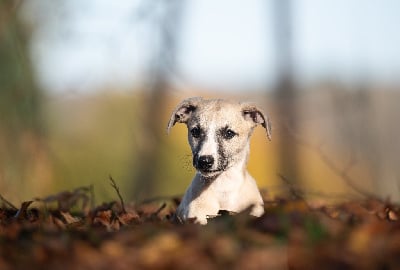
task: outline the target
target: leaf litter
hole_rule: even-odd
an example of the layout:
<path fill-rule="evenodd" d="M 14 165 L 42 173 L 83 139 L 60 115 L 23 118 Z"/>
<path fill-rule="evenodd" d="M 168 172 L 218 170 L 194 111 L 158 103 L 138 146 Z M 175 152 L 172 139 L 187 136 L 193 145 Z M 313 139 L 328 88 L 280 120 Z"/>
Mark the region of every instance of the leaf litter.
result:
<path fill-rule="evenodd" d="M 247 211 L 234 215 L 222 210 L 220 215 L 209 220 L 209 224 L 205 226 L 193 224 L 179 224 L 173 217 L 181 197 L 159 198 L 137 204 L 131 203 L 125 204 L 115 181 L 110 177 L 111 184 L 118 196 L 118 200 L 93 206 L 93 187 L 83 187 L 22 203 L 19 207 L 13 205 L 4 198 L 0 196 L 0 269 L 189 269 L 383 269 L 400 269 L 400 205 L 372 197 L 344 202 L 333 205 L 308 202 L 300 196 L 291 196 L 291 198 L 265 198 L 265 214 L 259 218 L 250 217 Z"/>

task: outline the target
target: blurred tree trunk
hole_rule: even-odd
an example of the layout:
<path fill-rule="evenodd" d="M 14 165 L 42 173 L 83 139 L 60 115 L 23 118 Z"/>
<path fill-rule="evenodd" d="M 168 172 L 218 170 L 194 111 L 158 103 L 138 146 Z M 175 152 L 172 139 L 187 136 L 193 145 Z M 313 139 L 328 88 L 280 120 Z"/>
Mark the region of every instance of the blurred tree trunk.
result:
<path fill-rule="evenodd" d="M 17 18 L 18 6 L 19 1 L 1 1 L 0 6 L 0 119 L 0 187 L 4 192 L 14 194 L 18 193 L 18 197 L 24 196 L 24 190 L 30 193 L 29 196 L 33 196 L 32 192 L 39 192 L 45 189 L 50 179 L 48 161 L 45 149 L 41 141 L 44 131 L 44 127 L 41 116 L 41 93 L 34 81 L 31 63 L 29 58 L 28 47 L 30 36 L 30 30 L 28 26 L 21 23 Z"/>
<path fill-rule="evenodd" d="M 156 45 L 152 61 L 150 65 L 149 83 L 147 92 L 140 113 L 140 124 L 137 131 L 137 135 L 141 144 L 137 150 L 137 160 L 133 177 L 134 183 L 133 189 L 134 199 L 139 200 L 152 195 L 157 191 L 157 182 L 162 180 L 157 178 L 158 172 L 160 168 L 160 156 L 166 131 L 166 124 L 161 117 L 165 111 L 166 100 L 169 87 L 169 77 L 175 66 L 176 48 L 179 31 L 180 20 L 184 3 L 184 0 L 171 0 L 169 1 L 156 1 L 148 5 L 144 12 L 149 13 L 156 12 L 153 10 L 160 10 L 155 7 L 156 5 L 163 10 L 160 14 L 143 14 L 149 17 L 154 25 L 152 30 L 155 36 Z"/>
<path fill-rule="evenodd" d="M 279 149 L 280 153 L 280 172 L 286 179 L 293 182 L 298 181 L 297 155 L 296 146 L 293 138 L 293 134 L 296 130 L 296 120 L 297 116 L 296 99 L 296 91 L 293 79 L 292 38 L 292 14 L 292 4 L 291 0 L 275 0 L 273 4 L 274 8 L 275 46 L 277 71 L 276 94 L 278 109 L 278 115 L 279 119 L 275 120 L 279 129 L 279 139 L 280 144 Z"/>

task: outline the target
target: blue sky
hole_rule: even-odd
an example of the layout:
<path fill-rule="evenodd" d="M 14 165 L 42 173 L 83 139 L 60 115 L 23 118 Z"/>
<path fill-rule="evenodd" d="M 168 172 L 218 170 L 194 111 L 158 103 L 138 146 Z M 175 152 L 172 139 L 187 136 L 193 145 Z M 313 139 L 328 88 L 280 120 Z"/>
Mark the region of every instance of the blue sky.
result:
<path fill-rule="evenodd" d="M 32 43 L 32 55 L 37 68 L 38 77 L 42 85 L 50 91 L 68 91 L 72 89 L 86 91 L 110 85 L 125 87 L 140 83 L 148 67 L 154 38 L 151 34 L 152 30 L 144 22 L 133 20 L 139 1 L 122 0 L 113 2 L 104 0 L 70 0 L 57 12 L 49 12 L 49 7 L 45 5 L 37 5 L 44 0 L 33 0 L 24 11 L 28 18 L 35 20 L 39 26 Z M 392 0 L 326 0 L 322 1 L 296 0 L 293 4 L 293 49 L 294 65 L 297 77 L 304 81 L 311 81 L 329 77 L 340 80 L 349 81 L 365 78 L 380 80 L 397 80 L 400 76 L 400 1 Z M 243 1 L 237 0 L 194 0 L 186 2 L 178 47 L 178 72 L 177 80 L 184 85 L 200 85 L 204 87 L 228 87 L 232 86 L 255 87 L 272 83 L 276 74 L 272 1 L 254 0 Z M 45 10 L 43 14 L 33 8 Z M 41 14 L 37 18 L 32 14 Z"/>

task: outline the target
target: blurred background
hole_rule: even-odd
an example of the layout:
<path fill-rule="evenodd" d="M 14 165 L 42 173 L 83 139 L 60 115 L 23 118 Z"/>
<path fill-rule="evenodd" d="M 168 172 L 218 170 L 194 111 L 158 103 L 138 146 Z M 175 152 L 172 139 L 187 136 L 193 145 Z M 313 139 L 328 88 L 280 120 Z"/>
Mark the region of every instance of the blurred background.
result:
<path fill-rule="evenodd" d="M 330 0 L 322 1 L 300 0 L 252 0 L 248 1 L 230 0 L 123 0 L 119 1 L 87 0 L 0 0 L 0 195 L 15 203 L 82 186 L 93 185 L 98 202 L 116 197 L 108 182 L 109 174 L 114 178 L 126 200 L 140 201 L 147 198 L 183 194 L 194 173 L 185 125 L 177 125 L 167 136 L 166 126 L 172 111 L 180 100 L 193 96 L 214 97 L 255 101 L 269 114 L 273 125 L 273 140 L 269 143 L 263 128 L 257 128 L 251 142 L 249 170 L 260 186 L 272 196 L 300 194 L 310 199 L 331 200 L 372 195 L 400 201 L 399 135 L 400 67 L 400 2 L 395 0 Z"/>

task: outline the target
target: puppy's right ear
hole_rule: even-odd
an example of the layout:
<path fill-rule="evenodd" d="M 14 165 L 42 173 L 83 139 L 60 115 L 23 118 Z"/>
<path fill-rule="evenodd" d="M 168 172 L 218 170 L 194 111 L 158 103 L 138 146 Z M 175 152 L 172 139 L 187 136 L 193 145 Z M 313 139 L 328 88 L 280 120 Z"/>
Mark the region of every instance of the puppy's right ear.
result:
<path fill-rule="evenodd" d="M 188 120 L 193 112 L 197 109 L 198 105 L 203 99 L 200 97 L 192 97 L 194 98 L 189 98 L 182 101 L 176 108 L 172 114 L 169 121 L 167 128 L 167 132 L 168 134 L 170 130 L 177 122 L 182 123 L 187 123 Z"/>

